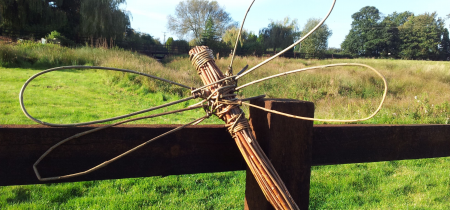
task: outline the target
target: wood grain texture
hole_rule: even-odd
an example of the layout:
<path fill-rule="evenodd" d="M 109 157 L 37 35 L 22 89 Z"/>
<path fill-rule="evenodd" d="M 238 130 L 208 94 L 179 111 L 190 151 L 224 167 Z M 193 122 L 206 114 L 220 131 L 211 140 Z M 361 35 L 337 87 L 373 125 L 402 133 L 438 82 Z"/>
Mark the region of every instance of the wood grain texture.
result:
<path fill-rule="evenodd" d="M 181 174 L 203 173 L 242 170 L 245 168 L 245 163 L 234 142 L 223 125 L 208 125 L 204 126 L 190 126 L 173 134 L 151 143 L 143 148 L 101 169 L 84 176 L 64 180 L 60 182 L 71 182 L 87 180 L 95 180 L 174 175 Z M 56 149 L 44 159 L 38 167 L 43 177 L 62 175 L 82 171 L 110 159 L 135 146 L 160 134 L 178 126 L 176 125 L 127 125 L 110 128 L 70 141 Z M 37 184 L 42 183 L 36 177 L 32 169 L 33 163 L 50 147 L 61 140 L 77 133 L 91 129 L 98 126 L 91 126 L 71 128 L 55 128 L 35 125 L 31 126 L 22 125 L 14 126 L 0 125 L 0 177 L 0 186 L 11 185 Z"/>
<path fill-rule="evenodd" d="M 313 154 L 312 165 L 326 165 L 355 163 L 413 159 L 440 157 L 450 156 L 450 125 L 318 125 L 314 127 Z"/>
<path fill-rule="evenodd" d="M 88 180 L 97 180 L 170 175 L 215 172 L 245 170 L 246 165 L 233 139 L 222 125 L 201 125 L 197 126 L 189 126 L 172 135 L 151 143 L 141 150 L 91 174 L 77 178 L 62 180 L 60 182 L 72 182 Z M 356 163 L 425 158 L 442 157 L 450 156 L 450 125 L 315 125 L 313 128 L 312 165 L 322 165 Z M 69 142 L 58 148 L 38 166 L 44 176 L 53 176 L 71 173 L 87 169 L 129 149 L 157 135 L 176 127 L 178 125 L 125 125 L 107 129 Z M 42 183 L 37 180 L 32 169 L 33 163 L 50 147 L 61 140 L 77 133 L 91 129 L 98 126 L 92 126 L 69 128 L 55 128 L 37 125 L 0 125 L 0 186 L 11 185 L 21 185 Z"/>

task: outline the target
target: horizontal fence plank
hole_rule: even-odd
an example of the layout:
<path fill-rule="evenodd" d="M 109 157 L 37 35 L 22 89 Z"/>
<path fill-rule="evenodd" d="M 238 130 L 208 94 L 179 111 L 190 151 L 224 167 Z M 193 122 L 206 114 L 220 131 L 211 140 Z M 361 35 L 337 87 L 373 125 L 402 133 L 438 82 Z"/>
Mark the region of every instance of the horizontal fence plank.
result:
<path fill-rule="evenodd" d="M 162 138 L 112 163 L 105 167 L 84 176 L 61 180 L 55 182 L 65 182 L 156 176 L 216 172 L 239 170 L 245 170 L 245 163 L 234 141 L 223 125 L 201 125 L 199 126 L 189 126 L 179 131 Z M 177 125 L 124 125 L 110 128 L 81 137 L 68 142 L 57 148 L 44 159 L 38 166 L 40 173 L 42 177 L 59 176 L 86 170 L 112 158 L 158 135 L 177 127 Z M 57 128 L 35 125 L 0 125 L 0 186 L 11 185 L 36 184 L 41 183 L 34 174 L 32 166 L 37 159 L 50 147 L 63 139 L 98 126 L 91 126 L 67 128 Z"/>
<path fill-rule="evenodd" d="M 320 125 L 314 127 L 313 147 L 312 158 L 312 165 L 325 165 L 355 163 L 413 159 L 440 157 L 450 156 L 450 125 Z"/>
<path fill-rule="evenodd" d="M 154 142 L 115 162 L 90 174 L 79 177 L 57 181 L 58 182 L 67 182 L 124 178 L 174 175 L 185 174 L 245 170 L 245 163 L 238 150 L 233 139 L 222 125 L 201 125 L 188 127 Z M 312 165 L 321 165 L 355 163 L 450 156 L 450 125 L 315 125 L 314 130 L 312 152 Z M 68 142 L 55 150 L 42 161 L 38 167 L 43 177 L 63 175 L 86 170 L 115 156 L 160 134 L 176 127 L 176 125 L 125 125 L 106 129 Z M 50 147 L 61 140 L 77 133 L 91 129 L 98 126 L 91 126 L 68 128 L 55 128 L 37 125 L 0 125 L 0 182 L 0 186 L 34 184 L 42 183 L 36 178 L 32 169 L 33 163 Z"/>

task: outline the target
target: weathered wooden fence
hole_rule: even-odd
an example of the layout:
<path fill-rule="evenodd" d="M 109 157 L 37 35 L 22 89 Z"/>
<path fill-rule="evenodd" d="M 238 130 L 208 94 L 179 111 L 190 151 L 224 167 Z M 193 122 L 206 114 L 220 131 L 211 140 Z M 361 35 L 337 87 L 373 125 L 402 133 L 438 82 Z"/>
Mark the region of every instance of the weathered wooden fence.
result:
<path fill-rule="evenodd" d="M 450 156 L 450 125 L 319 125 L 313 126 L 312 122 L 294 119 L 272 114 L 256 109 L 250 108 L 250 122 L 257 139 L 277 170 L 296 201 L 302 209 L 306 209 L 309 201 L 309 182 L 311 166 L 426 158 Z M 58 182 L 72 182 L 90 180 L 97 180 L 216 172 L 246 170 L 246 165 L 233 140 L 222 125 L 201 125 L 199 126 L 190 126 L 155 142 L 99 170 L 85 176 L 57 181 Z M 39 167 L 42 177 L 62 175 L 85 170 L 111 158 L 157 135 L 176 127 L 176 125 L 124 125 L 103 130 L 66 143 L 58 148 L 41 162 Z M 96 127 L 92 126 L 68 128 L 55 128 L 37 125 L 0 125 L 0 186 L 36 184 L 40 184 L 34 174 L 32 166 L 42 153 L 59 141 L 74 134 Z M 304 116 L 313 116 L 315 106 L 309 102 L 286 100 L 267 100 L 251 101 L 266 108 Z M 247 173 L 246 194 L 246 209 L 271 209 L 270 205 L 265 199 L 251 173 Z"/>

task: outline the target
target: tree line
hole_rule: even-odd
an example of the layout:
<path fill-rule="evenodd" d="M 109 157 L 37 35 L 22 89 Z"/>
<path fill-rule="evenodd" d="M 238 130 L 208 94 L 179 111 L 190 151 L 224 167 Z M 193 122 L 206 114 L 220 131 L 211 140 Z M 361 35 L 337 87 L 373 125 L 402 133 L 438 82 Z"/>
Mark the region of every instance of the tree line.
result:
<path fill-rule="evenodd" d="M 331 54 L 337 57 L 376 57 L 410 59 L 439 60 L 448 60 L 450 56 L 450 48 L 449 31 L 445 27 L 444 19 L 438 18 L 436 13 L 427 13 L 416 15 L 408 11 L 400 13 L 395 12 L 384 17 L 376 7 L 366 6 L 351 16 L 353 19 L 350 31 L 341 45 L 341 49 L 328 48 L 328 38 L 333 34 L 326 24 L 321 27 L 307 39 L 287 53 L 297 52 L 312 57 L 322 57 L 327 54 Z M 168 29 L 181 37 L 191 37 L 190 45 L 208 45 L 216 51 L 225 52 L 233 48 L 239 31 L 237 23 L 233 22 L 228 13 L 214 1 L 202 0 L 187 0 L 176 5 L 175 16 L 168 16 Z M 321 20 L 312 18 L 307 21 L 302 30 L 298 29 L 297 21 L 286 18 L 281 21 L 271 21 L 268 26 L 262 29 L 256 34 L 244 31 L 237 47 L 237 53 L 245 55 L 261 55 L 265 53 L 276 53 L 290 45 L 310 31 Z"/>
<path fill-rule="evenodd" d="M 30 36 L 38 39 L 42 37 L 60 39 L 63 45 L 71 45 L 102 40 L 110 45 L 115 45 L 123 48 L 138 50 L 150 45 L 164 45 L 164 49 L 170 52 L 190 50 L 190 46 L 201 45 L 206 45 L 223 55 L 228 55 L 235 46 L 240 27 L 217 1 L 201 0 L 186 0 L 179 3 L 175 8 L 175 14 L 168 16 L 167 28 L 178 36 L 179 40 L 169 37 L 166 43 L 161 43 L 158 39 L 154 39 L 150 34 L 137 32 L 130 25 L 130 13 L 120 8 L 127 0 L 0 0 L 0 33 L 12 37 Z M 446 60 L 450 58 L 450 48 L 449 31 L 445 27 L 444 19 L 438 18 L 436 13 L 427 13 L 416 15 L 407 11 L 400 13 L 395 12 L 383 17 L 378 9 L 372 6 L 367 6 L 352 15 L 353 20 L 350 31 L 341 45 L 341 49 L 328 48 L 328 39 L 333 33 L 325 23 L 306 40 L 286 53 L 287 56 L 298 55 L 305 57 L 317 57 L 322 58 L 327 55 L 335 55 L 332 57 L 377 57 L 411 59 Z M 251 55 L 260 56 L 266 54 L 274 54 L 289 46 L 302 37 L 319 23 L 320 19 L 310 18 L 300 30 L 296 19 L 286 18 L 280 21 L 271 21 L 267 26 L 255 33 L 243 30 L 240 39 L 236 47 L 238 55 Z"/>
<path fill-rule="evenodd" d="M 450 56 L 450 45 L 449 32 L 445 25 L 444 19 L 438 18 L 436 13 L 426 13 L 419 15 L 415 15 L 414 13 L 407 11 L 400 13 L 395 12 L 383 18 L 380 12 L 376 7 L 371 6 L 367 6 L 352 15 L 353 20 L 351 29 L 341 46 L 342 50 L 355 56 L 372 57 L 386 57 L 406 59 L 439 60 L 448 60 Z"/>
<path fill-rule="evenodd" d="M 109 44 L 115 43 L 125 48 L 135 48 L 143 44 L 159 44 L 161 43 L 148 34 L 138 32 L 131 28 L 130 23 L 130 18 L 131 14 L 127 11 L 120 8 L 120 6 L 126 3 L 126 0 L 0 0 L 0 33 L 5 36 L 16 38 L 25 37 L 37 39 L 45 37 L 56 38 L 60 39 L 63 45 L 73 45 L 77 43 L 91 42 L 94 40 L 105 40 Z"/>
<path fill-rule="evenodd" d="M 239 30 L 237 22 L 233 21 L 229 13 L 215 1 L 203 0 L 186 0 L 179 3 L 176 7 L 174 16 L 168 15 L 168 29 L 182 38 L 176 41 L 170 36 L 165 44 L 148 34 L 135 31 L 130 25 L 130 13 L 120 8 L 121 4 L 126 4 L 126 0 L 0 0 L 0 34 L 13 37 L 40 39 L 42 37 L 49 39 L 58 38 L 62 44 L 68 46 L 87 43 L 95 46 L 114 45 L 128 49 L 141 50 L 150 49 L 148 45 L 163 45 L 164 50 L 171 52 L 190 50 L 190 46 L 201 45 L 209 45 L 214 51 L 227 56 L 234 47 Z M 276 53 L 288 46 L 305 34 L 298 28 L 297 20 L 286 18 L 281 21 L 271 21 L 268 26 L 262 29 L 256 34 L 244 30 L 237 47 L 237 53 L 241 55 L 253 55 L 260 56 L 267 53 Z M 327 39 L 332 33 L 325 24 L 317 33 L 313 34 L 314 41 L 309 40 L 286 53 L 288 56 L 294 52 L 319 56 L 325 53 L 327 46 Z M 305 26 L 303 31 L 309 31 L 319 20 L 311 18 Z M 185 41 L 185 37 L 191 41 Z"/>

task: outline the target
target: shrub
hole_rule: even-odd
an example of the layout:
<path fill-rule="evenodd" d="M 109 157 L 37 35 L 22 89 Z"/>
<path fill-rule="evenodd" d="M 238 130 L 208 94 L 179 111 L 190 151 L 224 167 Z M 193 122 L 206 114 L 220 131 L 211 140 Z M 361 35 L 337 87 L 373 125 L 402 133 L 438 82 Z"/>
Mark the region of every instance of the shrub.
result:
<path fill-rule="evenodd" d="M 75 42 L 71 41 L 73 40 L 68 39 L 64 36 L 62 35 L 57 31 L 53 31 L 45 37 L 50 42 L 49 40 L 53 40 L 57 39 L 60 40 L 60 44 L 63 46 L 75 46 Z"/>

